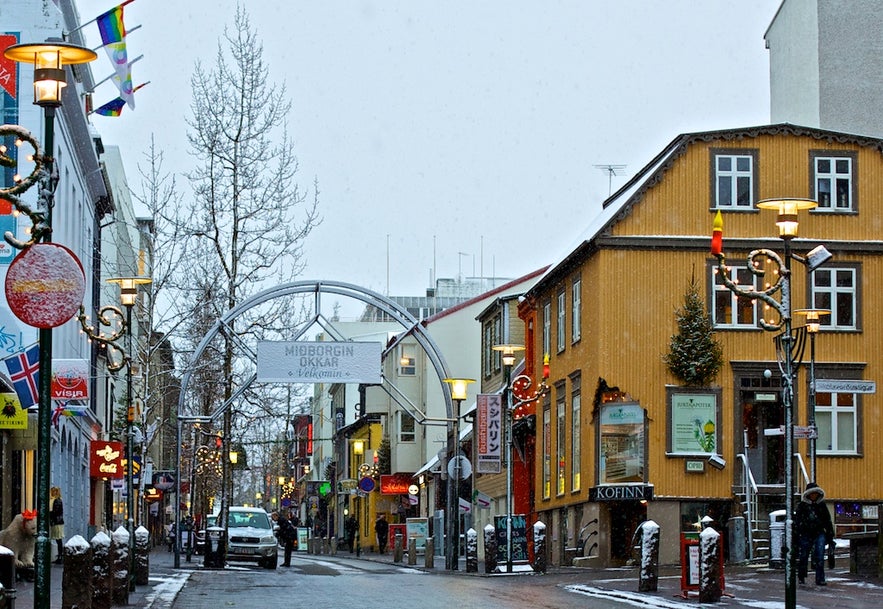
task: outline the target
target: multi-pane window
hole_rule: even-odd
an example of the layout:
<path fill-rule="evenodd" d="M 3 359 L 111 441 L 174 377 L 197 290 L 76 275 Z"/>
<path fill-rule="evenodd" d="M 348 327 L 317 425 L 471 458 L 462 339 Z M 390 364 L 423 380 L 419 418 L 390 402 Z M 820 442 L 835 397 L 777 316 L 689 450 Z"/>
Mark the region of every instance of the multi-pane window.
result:
<path fill-rule="evenodd" d="M 414 442 L 416 435 L 416 422 L 414 418 L 407 413 L 399 410 L 399 438 L 400 442 Z"/>
<path fill-rule="evenodd" d="M 572 394 L 571 418 L 572 422 L 571 427 L 571 491 L 578 491 L 581 487 L 581 473 L 580 469 L 581 457 L 581 395 L 578 391 Z"/>
<path fill-rule="evenodd" d="M 757 306 L 751 299 L 736 294 L 723 283 L 716 266 L 713 270 L 714 282 L 712 320 L 715 327 L 757 327 Z M 736 283 L 744 287 L 755 287 L 755 277 L 747 267 L 729 266 L 730 271 L 729 276 Z"/>
<path fill-rule="evenodd" d="M 399 361 L 399 376 L 414 376 L 416 373 L 416 359 L 414 353 L 414 347 L 409 345 L 401 345 L 399 350 L 400 354 Z"/>
<path fill-rule="evenodd" d="M 494 320 L 494 337 L 493 335 L 494 344 L 500 344 L 503 340 L 502 319 L 502 315 L 497 315 Z M 492 352 L 493 366 L 493 370 L 498 373 L 502 367 L 502 356 L 501 352 L 497 350 L 493 350 Z"/>
<path fill-rule="evenodd" d="M 578 276 L 572 283 L 571 314 L 571 339 L 574 343 L 580 340 L 581 336 L 581 280 Z"/>
<path fill-rule="evenodd" d="M 542 488 L 543 498 L 547 499 L 551 497 L 551 432 L 550 419 L 551 415 L 550 408 L 547 404 L 543 411 L 542 446 L 543 463 L 542 470 Z"/>
<path fill-rule="evenodd" d="M 551 353 L 551 302 L 546 302 L 543 306 L 543 353 L 547 354 Z"/>
<path fill-rule="evenodd" d="M 557 439 L 556 446 L 557 468 L 557 495 L 563 495 L 565 490 L 566 453 L 565 455 L 566 439 L 565 398 L 563 394 L 563 388 L 562 386 L 556 406 L 557 414 Z"/>
<path fill-rule="evenodd" d="M 816 444 L 818 454 L 842 453 L 851 454 L 857 454 L 857 421 L 856 394 L 850 393 L 816 393 L 815 419 L 818 431 L 818 438 Z"/>
<path fill-rule="evenodd" d="M 814 156 L 813 160 L 815 180 L 815 196 L 818 203 L 817 211 L 854 211 L 853 192 L 853 158 L 847 157 Z"/>
<path fill-rule="evenodd" d="M 835 267 L 818 269 L 812 273 L 812 300 L 814 308 L 831 310 L 831 315 L 821 316 L 821 323 L 824 328 L 843 330 L 857 329 L 858 275 L 858 267 Z"/>
<path fill-rule="evenodd" d="M 715 207 L 722 209 L 751 209 L 753 204 L 754 178 L 754 157 L 749 154 L 715 154 L 714 159 L 715 193 Z"/>
<path fill-rule="evenodd" d="M 565 348 L 565 331 L 566 322 L 565 314 L 566 310 L 565 307 L 566 300 L 564 291 L 563 290 L 558 293 L 557 300 L 557 316 L 556 325 L 557 347 L 558 352 L 562 352 Z"/>

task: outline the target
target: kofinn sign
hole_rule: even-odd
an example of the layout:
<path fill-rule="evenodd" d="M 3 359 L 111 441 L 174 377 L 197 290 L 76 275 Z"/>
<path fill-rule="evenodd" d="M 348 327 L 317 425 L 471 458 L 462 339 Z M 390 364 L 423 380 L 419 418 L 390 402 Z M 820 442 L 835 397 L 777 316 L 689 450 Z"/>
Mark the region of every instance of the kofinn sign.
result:
<path fill-rule="evenodd" d="M 602 485 L 590 488 L 589 493 L 589 501 L 633 501 L 650 500 L 653 496 L 653 486 L 645 484 L 623 485 L 615 484 L 617 485 Z"/>
<path fill-rule="evenodd" d="M 378 342 L 337 342 L 321 341 L 317 342 L 295 341 L 259 341 L 257 347 L 257 382 L 294 383 L 352 383 L 381 384 L 381 358 L 382 344 Z"/>

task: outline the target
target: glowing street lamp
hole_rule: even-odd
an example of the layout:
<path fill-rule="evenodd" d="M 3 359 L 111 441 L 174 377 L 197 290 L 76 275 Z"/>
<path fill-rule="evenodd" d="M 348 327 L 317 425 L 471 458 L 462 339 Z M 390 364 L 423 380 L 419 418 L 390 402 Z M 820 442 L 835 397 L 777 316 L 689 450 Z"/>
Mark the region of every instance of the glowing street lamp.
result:
<path fill-rule="evenodd" d="M 796 609 L 796 584 L 792 522 L 794 503 L 793 487 L 794 471 L 794 432 L 793 409 L 795 368 L 800 364 L 801 349 L 794 349 L 794 338 L 792 334 L 791 281 L 791 262 L 792 258 L 804 263 L 810 273 L 832 256 L 822 245 L 815 248 L 804 258 L 791 253 L 791 242 L 798 234 L 798 212 L 817 208 L 817 202 L 809 199 L 795 198 L 777 198 L 756 202 L 756 208 L 777 211 L 776 224 L 784 244 L 784 257 L 766 248 L 753 250 L 748 255 L 748 268 L 754 276 L 765 277 L 767 263 L 775 266 L 776 281 L 762 290 L 756 290 L 736 283 L 730 278 L 718 233 L 722 233 L 722 226 L 715 222 L 712 253 L 718 260 L 718 270 L 721 281 L 733 293 L 746 298 L 760 300 L 778 313 L 778 320 L 760 319 L 760 326 L 767 331 L 782 331 L 776 338 L 777 357 L 782 378 L 783 413 L 785 425 L 784 469 L 785 485 L 785 507 L 786 515 L 783 556 L 785 567 L 785 609 Z M 778 292 L 779 300 L 773 296 Z"/>
<path fill-rule="evenodd" d="M 450 554 L 449 561 L 450 570 L 458 570 L 459 564 L 460 508 L 460 497 L 459 488 L 462 475 L 460 447 L 460 414 L 461 404 L 467 397 L 468 384 L 475 383 L 475 379 L 453 378 L 446 378 L 442 381 L 450 388 L 451 398 L 455 405 L 453 416 L 453 434 L 454 438 L 452 454 L 448 458 L 453 460 L 453 476 L 449 470 L 448 499 L 449 512 L 448 516 L 448 529 Z"/>
<path fill-rule="evenodd" d="M 34 65 L 34 103 L 43 108 L 44 120 L 45 153 L 41 160 L 45 169 L 39 198 L 41 206 L 39 213 L 26 210 L 33 223 L 32 234 L 33 242 L 51 242 L 51 222 L 54 192 L 58 179 L 53 174 L 54 134 L 55 109 L 61 105 L 61 90 L 67 84 L 64 66 L 92 62 L 98 55 L 90 49 L 54 40 L 49 40 L 43 43 L 11 45 L 4 52 L 5 59 Z M 41 371 L 38 390 L 39 398 L 37 451 L 38 463 L 36 475 L 37 501 L 37 537 L 35 549 L 35 572 L 34 601 L 35 609 L 48 609 L 50 604 L 51 550 L 49 535 L 49 500 L 50 478 L 52 327 L 39 329 L 40 356 L 39 363 Z M 12 201 L 18 209 L 18 197 Z"/>

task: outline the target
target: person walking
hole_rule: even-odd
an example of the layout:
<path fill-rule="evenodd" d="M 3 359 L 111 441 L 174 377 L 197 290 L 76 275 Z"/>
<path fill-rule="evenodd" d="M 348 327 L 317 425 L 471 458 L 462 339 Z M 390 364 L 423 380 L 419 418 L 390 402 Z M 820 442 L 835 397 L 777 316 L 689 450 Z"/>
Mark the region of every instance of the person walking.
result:
<path fill-rule="evenodd" d="M 346 542 L 350 553 L 355 552 L 355 539 L 358 529 L 358 522 L 354 515 L 349 515 L 346 519 L 344 525 Z"/>
<path fill-rule="evenodd" d="M 271 515 L 272 520 L 279 526 L 276 532 L 277 538 L 283 546 L 284 552 L 283 566 L 290 567 L 292 553 L 297 534 L 296 530 L 287 516 L 280 516 L 275 510 Z"/>
<path fill-rule="evenodd" d="M 810 552 L 812 552 L 815 568 L 815 583 L 819 586 L 826 586 L 825 571 L 825 545 L 833 543 L 834 531 L 830 513 L 824 502 L 825 493 L 823 489 L 814 482 L 810 482 L 807 486 L 795 511 L 794 518 L 794 535 L 797 541 L 798 557 L 798 582 L 804 585 L 808 570 L 808 563 Z"/>
<path fill-rule="evenodd" d="M 63 562 L 64 510 L 60 487 L 54 486 L 50 488 L 50 512 L 49 516 L 50 524 L 50 539 L 55 540 L 57 545 L 57 555 L 55 563 L 60 564 Z"/>
<path fill-rule="evenodd" d="M 378 546 L 380 554 L 385 554 L 386 550 L 389 529 L 389 525 L 384 514 L 379 514 L 375 523 L 375 532 L 377 536 Z"/>

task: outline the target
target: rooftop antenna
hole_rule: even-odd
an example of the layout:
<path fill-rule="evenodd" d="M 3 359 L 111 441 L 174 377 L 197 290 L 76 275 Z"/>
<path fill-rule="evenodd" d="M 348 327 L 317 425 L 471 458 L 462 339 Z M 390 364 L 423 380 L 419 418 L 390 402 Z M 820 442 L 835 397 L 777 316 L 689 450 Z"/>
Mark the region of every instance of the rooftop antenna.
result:
<path fill-rule="evenodd" d="M 608 177 L 608 198 L 612 193 L 612 177 L 624 175 L 624 170 L 627 165 L 623 164 L 598 164 L 593 166 L 607 173 Z"/>

